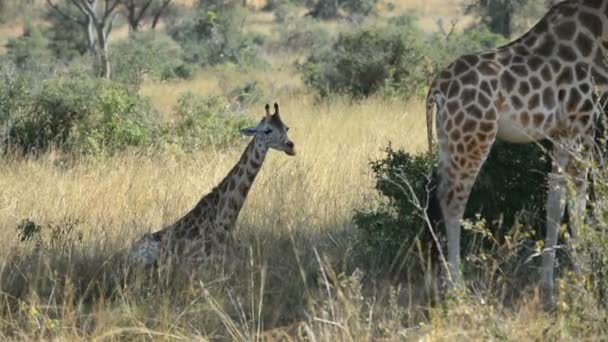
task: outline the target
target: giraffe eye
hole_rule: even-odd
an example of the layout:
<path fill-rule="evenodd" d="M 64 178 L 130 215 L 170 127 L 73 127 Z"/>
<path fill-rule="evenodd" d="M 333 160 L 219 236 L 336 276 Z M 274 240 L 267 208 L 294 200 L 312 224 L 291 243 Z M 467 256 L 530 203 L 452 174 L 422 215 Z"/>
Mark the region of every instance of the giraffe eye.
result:
<path fill-rule="evenodd" d="M 272 131 L 272 129 L 267 129 L 263 132 L 266 134 L 270 134 Z"/>

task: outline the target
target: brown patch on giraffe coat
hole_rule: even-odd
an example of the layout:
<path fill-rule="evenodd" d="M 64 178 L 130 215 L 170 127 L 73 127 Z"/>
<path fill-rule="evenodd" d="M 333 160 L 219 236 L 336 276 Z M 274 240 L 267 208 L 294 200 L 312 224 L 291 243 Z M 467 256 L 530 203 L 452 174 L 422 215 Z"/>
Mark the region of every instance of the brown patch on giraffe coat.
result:
<path fill-rule="evenodd" d="M 457 115 L 456 115 L 454 119 L 454 123 L 456 126 L 460 126 L 460 125 L 463 121 L 465 116 L 463 112 L 464 111 L 459 111 Z"/>
<path fill-rule="evenodd" d="M 521 96 L 525 97 L 530 92 L 530 88 L 529 84 L 525 81 L 523 81 L 519 83 L 519 87 L 518 92 Z"/>
<path fill-rule="evenodd" d="M 477 107 L 475 104 L 471 105 L 466 108 L 466 112 L 471 116 L 477 119 L 481 119 L 483 115 L 483 114 L 482 110 Z"/>
<path fill-rule="evenodd" d="M 539 94 L 535 94 L 531 96 L 528 102 L 528 109 L 533 109 L 539 106 L 540 102 L 540 98 Z"/>
<path fill-rule="evenodd" d="M 579 22 L 592 33 L 594 37 L 600 37 L 602 34 L 603 28 L 601 19 L 597 16 L 593 14 L 586 12 L 579 12 Z"/>
<path fill-rule="evenodd" d="M 586 0 L 584 3 L 585 5 L 595 9 L 599 9 L 602 7 L 603 1 L 601 0 Z"/>
<path fill-rule="evenodd" d="M 497 62 L 501 64 L 502 66 L 506 66 L 510 64 L 511 63 L 511 59 L 512 57 L 509 51 L 500 51 L 499 53 L 498 51 L 496 58 Z"/>
<path fill-rule="evenodd" d="M 241 183 L 239 186 L 239 190 L 240 194 L 244 197 L 247 196 L 248 190 L 249 192 L 249 188 L 245 183 Z"/>
<path fill-rule="evenodd" d="M 456 149 L 459 154 L 463 154 L 465 151 L 465 147 L 463 143 L 461 142 L 460 142 L 456 145 Z"/>
<path fill-rule="evenodd" d="M 495 62 L 491 61 L 482 61 L 477 68 L 477 69 L 482 75 L 489 76 L 497 74 L 497 73 L 500 68 Z"/>
<path fill-rule="evenodd" d="M 476 55 L 474 54 L 470 54 L 468 55 L 462 56 L 462 60 L 464 60 L 469 66 L 473 67 L 478 63 L 479 59 L 480 58 Z"/>
<path fill-rule="evenodd" d="M 586 35 L 582 33 L 579 33 L 576 38 L 575 42 L 576 46 L 584 58 L 585 57 L 589 57 L 591 55 L 593 48 L 593 44 L 594 46 L 592 39 L 590 38 Z"/>
<path fill-rule="evenodd" d="M 242 177 L 244 173 L 243 168 L 239 167 L 236 168 L 238 168 L 237 175 L 238 177 Z"/>
<path fill-rule="evenodd" d="M 461 96 L 461 100 L 462 106 L 466 106 L 474 101 L 477 93 L 475 89 L 473 88 L 466 88 L 462 90 Z"/>
<path fill-rule="evenodd" d="M 469 133 L 474 131 L 477 127 L 477 121 L 472 119 L 467 119 L 462 127 L 463 134 L 464 133 Z M 470 140 L 470 135 L 469 138 Z"/>
<path fill-rule="evenodd" d="M 520 56 L 526 56 L 530 54 L 530 53 L 526 46 L 521 44 L 520 45 L 516 45 L 513 49 L 516 55 L 512 58 L 512 63 L 522 63 L 524 59 Z"/>
<path fill-rule="evenodd" d="M 497 111 L 501 112 L 506 111 L 504 110 L 508 108 L 508 105 L 505 98 L 502 94 L 499 94 L 494 104 Z"/>
<path fill-rule="evenodd" d="M 559 72 L 561 69 L 561 63 L 559 60 L 555 59 L 551 59 L 550 63 L 552 71 L 554 74 Z"/>
<path fill-rule="evenodd" d="M 540 127 L 543 122 L 545 118 L 545 115 L 541 113 L 535 113 L 532 118 L 535 129 L 536 128 Z"/>
<path fill-rule="evenodd" d="M 441 93 L 446 94 L 449 88 L 450 82 L 451 81 L 444 81 L 439 84 L 439 89 Z"/>
<path fill-rule="evenodd" d="M 454 72 L 454 76 L 458 76 L 462 74 L 469 69 L 469 66 L 460 59 L 456 61 L 453 68 Z"/>
<path fill-rule="evenodd" d="M 230 179 L 229 182 L 228 190 L 230 191 L 234 190 L 236 185 L 234 179 Z"/>
<path fill-rule="evenodd" d="M 452 140 L 456 141 L 460 139 L 461 135 L 460 131 L 459 130 L 455 130 L 451 132 L 450 137 Z"/>
<path fill-rule="evenodd" d="M 574 67 L 577 81 L 581 81 L 586 78 L 587 78 L 588 74 L 588 65 L 587 65 L 584 63 L 577 63 Z"/>
<path fill-rule="evenodd" d="M 259 160 L 260 159 L 260 155 L 258 150 L 256 149 L 254 153 L 254 156 L 256 160 Z"/>
<path fill-rule="evenodd" d="M 565 21 L 561 23 L 554 27 L 554 31 L 557 36 L 560 40 L 571 40 L 576 32 L 576 24 L 572 21 Z"/>
<path fill-rule="evenodd" d="M 551 80 L 551 75 L 552 75 L 549 65 L 545 64 L 542 69 L 541 68 L 540 74 L 543 80 L 543 81 L 548 82 Z"/>
<path fill-rule="evenodd" d="M 571 47 L 566 45 L 560 44 L 558 48 L 557 56 L 561 58 L 563 60 L 567 62 L 574 62 L 577 58 L 578 57 L 575 51 Z"/>
<path fill-rule="evenodd" d="M 509 94 L 514 89 L 516 82 L 516 80 L 511 73 L 507 70 L 505 70 L 501 76 L 500 79 L 501 83 L 501 87 L 507 91 Z"/>
<path fill-rule="evenodd" d="M 589 84 L 585 83 L 582 83 L 579 88 L 583 94 L 588 94 L 590 92 L 591 88 Z"/>
<path fill-rule="evenodd" d="M 453 123 L 452 119 L 448 119 L 445 124 L 445 131 L 447 132 L 451 131 L 453 127 Z"/>
<path fill-rule="evenodd" d="M 457 101 L 453 100 L 454 101 L 448 101 L 446 105 L 447 110 L 450 115 L 453 115 L 460 107 L 459 103 Z"/>
<path fill-rule="evenodd" d="M 517 76 L 522 77 L 524 77 L 528 75 L 528 71 L 526 67 L 522 65 L 514 65 L 510 68 Z"/>
<path fill-rule="evenodd" d="M 490 105 L 490 100 L 487 96 L 482 93 L 484 92 L 480 92 L 477 94 L 478 98 L 477 101 L 479 104 L 483 109 L 487 109 Z"/>
<path fill-rule="evenodd" d="M 555 107 L 556 103 L 555 98 L 555 94 L 552 88 L 550 87 L 546 87 L 548 88 L 545 88 L 542 94 L 542 100 L 544 107 L 548 109 L 552 109 Z"/>
<path fill-rule="evenodd" d="M 582 123 L 583 127 L 587 126 L 590 121 L 590 115 L 586 114 L 587 115 L 582 115 L 579 117 L 579 121 Z"/>
<path fill-rule="evenodd" d="M 579 110 L 580 111 L 585 113 L 592 112 L 594 108 L 594 104 L 593 103 L 590 99 L 586 99 L 583 104 Z"/>
<path fill-rule="evenodd" d="M 550 56 L 553 52 L 555 47 L 555 43 L 554 38 L 550 35 L 544 34 L 544 39 L 542 43 L 539 47 L 535 49 L 536 54 L 546 57 Z"/>
<path fill-rule="evenodd" d="M 530 120 L 528 112 L 522 112 L 522 114 L 520 116 L 520 120 L 522 127 L 527 127 L 529 123 Z"/>
<path fill-rule="evenodd" d="M 543 125 L 543 129 L 548 132 L 551 127 L 552 127 L 555 115 L 553 113 L 549 115 L 545 121 L 545 124 Z"/>
<path fill-rule="evenodd" d="M 256 174 L 255 172 L 249 172 L 249 169 L 247 172 L 247 177 L 249 181 L 249 182 L 253 182 L 254 179 Z"/>
<path fill-rule="evenodd" d="M 482 132 L 486 132 L 486 133 L 490 132 L 495 129 L 495 124 L 492 122 L 490 122 L 482 121 L 479 127 Z"/>
<path fill-rule="evenodd" d="M 492 89 L 490 87 L 489 83 L 486 81 L 482 81 L 481 85 L 480 86 L 480 90 L 488 95 L 491 95 L 492 93 Z"/>
<path fill-rule="evenodd" d="M 529 80 L 531 86 L 533 90 L 536 90 L 540 88 L 542 84 L 540 80 L 535 76 L 532 76 Z"/>
<path fill-rule="evenodd" d="M 255 169 L 258 169 L 260 167 L 260 163 L 257 162 L 253 160 L 250 160 L 250 166 Z"/>
<path fill-rule="evenodd" d="M 527 60 L 527 64 L 530 68 L 533 71 L 537 71 L 543 63 L 543 60 L 535 55 Z"/>
<path fill-rule="evenodd" d="M 571 88 L 566 107 L 568 111 L 572 113 L 576 111 L 579 104 L 582 99 L 582 97 L 579 92 L 576 88 Z"/>
<path fill-rule="evenodd" d="M 498 86 L 498 80 L 496 79 L 491 79 L 490 82 L 491 88 L 494 90 L 496 90 Z"/>
<path fill-rule="evenodd" d="M 521 99 L 518 96 L 514 95 L 510 97 L 511 103 L 513 108 L 517 110 L 521 109 L 523 107 L 523 103 Z"/>
<path fill-rule="evenodd" d="M 463 85 L 477 85 L 479 78 L 476 71 L 472 70 L 460 77 L 460 80 Z"/>
<path fill-rule="evenodd" d="M 530 33 L 528 37 L 523 41 L 524 44 L 530 48 L 531 48 L 535 45 L 537 40 L 537 36 L 531 33 Z"/>
<path fill-rule="evenodd" d="M 562 71 L 557 78 L 556 83 L 559 85 L 570 85 L 573 81 L 573 73 L 570 67 L 565 67 Z"/>
<path fill-rule="evenodd" d="M 451 97 L 455 97 L 459 95 L 460 91 L 460 86 L 459 82 L 455 81 L 453 81 L 450 83 L 450 87 L 448 91 L 447 96 L 451 98 Z"/>

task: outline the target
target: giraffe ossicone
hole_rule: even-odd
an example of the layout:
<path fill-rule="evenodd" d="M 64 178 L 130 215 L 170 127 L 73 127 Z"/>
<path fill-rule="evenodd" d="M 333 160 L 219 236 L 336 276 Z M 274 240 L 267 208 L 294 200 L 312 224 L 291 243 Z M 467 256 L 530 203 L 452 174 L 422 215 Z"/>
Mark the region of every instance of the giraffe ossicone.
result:
<path fill-rule="evenodd" d="M 451 285 L 462 282 L 460 271 L 460 224 L 473 184 L 496 139 L 517 143 L 528 143 L 550 138 L 553 143 L 553 167 L 549 180 L 546 237 L 542 258 L 541 285 L 546 295 L 545 301 L 553 303 L 555 253 L 557 246 L 558 233 L 565 206 L 564 198 L 568 197 L 572 241 L 577 239 L 577 228 L 583 220 L 586 202 L 586 181 L 588 162 L 591 157 L 595 120 L 598 110 L 594 97 L 594 90 L 603 96 L 608 91 L 608 69 L 603 60 L 608 48 L 608 0 L 567 0 L 557 4 L 529 31 L 509 44 L 486 52 L 461 56 L 440 73 L 430 86 L 426 101 L 428 142 L 431 155 L 433 140 L 432 130 L 433 110 L 436 106 L 436 126 L 439 156 L 437 193 L 447 232 L 448 248 L 448 278 Z M 571 177 L 577 191 L 572 195 L 568 192 L 566 176 Z"/>
<path fill-rule="evenodd" d="M 192 210 L 172 224 L 154 233 L 146 233 L 139 239 L 133 242 L 129 255 L 131 264 L 144 266 L 156 265 L 163 256 L 181 258 L 191 256 L 204 259 L 210 259 L 228 249 L 232 249 L 234 244 L 233 232 L 235 223 L 249 191 L 265 159 L 267 152 L 271 149 L 285 152 L 288 156 L 294 156 L 296 152 L 294 143 L 288 138 L 287 132 L 289 128 L 283 122 L 279 113 L 279 105 L 274 103 L 274 114 L 270 114 L 270 105 L 265 105 L 265 114 L 257 126 L 240 130 L 244 135 L 253 137 L 238 162 L 221 182 L 199 201 Z"/>

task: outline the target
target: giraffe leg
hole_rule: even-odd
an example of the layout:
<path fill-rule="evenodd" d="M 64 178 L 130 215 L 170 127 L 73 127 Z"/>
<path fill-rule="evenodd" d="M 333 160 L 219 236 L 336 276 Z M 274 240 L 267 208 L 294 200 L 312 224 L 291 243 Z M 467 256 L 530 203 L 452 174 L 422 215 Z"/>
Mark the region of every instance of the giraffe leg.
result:
<path fill-rule="evenodd" d="M 553 152 L 552 171 L 548 177 L 548 197 L 546 207 L 546 235 L 544 247 L 542 254 L 542 266 L 541 283 L 545 305 L 552 306 L 554 302 L 553 294 L 554 290 L 554 272 L 555 258 L 559 229 L 564 211 L 565 207 L 566 183 L 564 176 L 564 169 L 569 161 L 569 154 L 561 145 L 555 144 Z"/>
<path fill-rule="evenodd" d="M 469 196 L 477 176 L 489 153 L 494 137 L 490 137 L 490 141 L 484 143 L 470 144 L 465 149 L 451 148 L 449 143 L 441 138 L 448 138 L 442 134 L 438 133 L 440 145 L 439 158 L 439 167 L 438 171 L 439 179 L 438 195 L 447 235 L 448 287 L 452 288 L 456 285 L 462 285 L 462 281 L 460 269 L 460 247 L 461 223 Z"/>
<path fill-rule="evenodd" d="M 580 275 L 581 271 L 579 261 L 576 255 L 576 243 L 578 239 L 578 232 L 580 227 L 584 224 L 586 208 L 587 188 L 587 174 L 593 146 L 593 140 L 591 134 L 584 135 L 583 141 L 580 145 L 581 148 L 580 153 L 581 159 L 570 157 L 567 170 L 571 183 L 573 181 L 575 193 L 570 195 L 568 203 L 570 222 L 570 239 L 568 249 L 570 253 L 575 274 Z"/>

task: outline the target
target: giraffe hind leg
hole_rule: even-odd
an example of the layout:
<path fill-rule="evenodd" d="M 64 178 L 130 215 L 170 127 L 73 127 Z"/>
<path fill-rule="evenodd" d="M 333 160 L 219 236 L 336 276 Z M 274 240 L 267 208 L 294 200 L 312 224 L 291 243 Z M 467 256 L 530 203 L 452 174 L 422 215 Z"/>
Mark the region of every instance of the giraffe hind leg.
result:
<path fill-rule="evenodd" d="M 463 217 L 468 199 L 476 178 L 490 151 L 492 145 L 495 140 L 496 122 L 484 122 L 491 126 L 491 133 L 485 132 L 481 134 L 473 129 L 457 134 L 446 132 L 438 121 L 439 161 L 439 166 L 438 170 L 439 182 L 437 193 L 446 230 L 447 239 L 448 287 L 453 287 L 457 285 L 462 285 L 462 281 L 460 269 L 460 243 L 461 227 L 460 223 Z M 479 138 L 483 134 L 483 141 Z"/>

